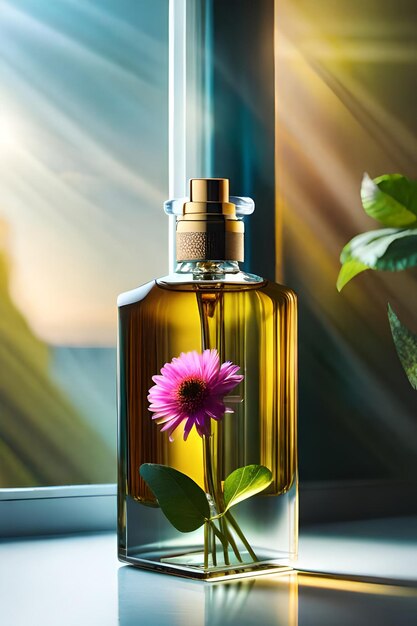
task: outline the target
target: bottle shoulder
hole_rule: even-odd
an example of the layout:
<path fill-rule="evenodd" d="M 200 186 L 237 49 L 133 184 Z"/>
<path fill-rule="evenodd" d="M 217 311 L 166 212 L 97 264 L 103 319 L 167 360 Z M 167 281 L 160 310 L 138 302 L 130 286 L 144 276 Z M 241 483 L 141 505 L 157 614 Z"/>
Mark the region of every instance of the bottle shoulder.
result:
<path fill-rule="evenodd" d="M 146 298 L 146 297 L 152 290 L 155 287 L 156 281 L 152 280 L 136 288 L 120 294 L 117 298 L 117 305 L 119 308 L 121 307 L 139 302 Z"/>
<path fill-rule="evenodd" d="M 202 274 L 198 277 L 194 274 L 190 273 L 176 272 L 160 278 L 156 280 L 157 284 L 162 287 L 190 286 L 194 286 L 198 289 L 199 286 L 209 287 L 212 286 L 222 288 L 223 285 L 228 286 L 236 285 L 237 286 L 257 286 L 264 283 L 265 279 L 257 275 L 240 271 L 235 272 L 227 272 L 219 274 Z"/>
<path fill-rule="evenodd" d="M 270 297 L 275 298 L 281 300 L 283 299 L 291 303 L 297 304 L 298 297 L 295 291 L 291 288 L 285 285 L 271 281 L 267 281 L 265 291 Z"/>
<path fill-rule="evenodd" d="M 241 277 L 235 275 L 234 280 L 205 281 L 185 280 L 183 275 L 181 281 L 172 280 L 172 275 L 153 280 L 132 290 L 123 293 L 118 296 L 117 303 L 119 308 L 149 300 L 153 302 L 161 298 L 169 300 L 171 294 L 189 294 L 194 297 L 195 293 L 226 293 L 229 298 L 244 292 L 258 293 L 260 297 L 286 304 L 296 306 L 297 296 L 292 289 L 284 285 L 249 274 L 245 274 L 243 280 L 243 272 Z"/>

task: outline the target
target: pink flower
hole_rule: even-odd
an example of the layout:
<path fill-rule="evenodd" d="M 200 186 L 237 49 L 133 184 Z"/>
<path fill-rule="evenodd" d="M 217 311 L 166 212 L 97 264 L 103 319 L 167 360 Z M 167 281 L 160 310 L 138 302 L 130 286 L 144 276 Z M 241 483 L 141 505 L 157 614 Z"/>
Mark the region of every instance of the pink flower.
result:
<path fill-rule="evenodd" d="M 184 353 L 163 366 L 161 370 L 161 375 L 155 375 L 152 379 L 156 384 L 149 389 L 148 400 L 150 404 L 149 409 L 155 414 L 151 417 L 159 424 L 165 424 L 160 431 L 168 431 L 170 441 L 174 440 L 171 433 L 185 420 L 183 437 L 185 441 L 194 425 L 200 437 L 211 435 L 211 419 L 221 420 L 225 413 L 233 413 L 232 409 L 223 403 L 224 396 L 228 393 L 243 380 L 243 376 L 236 373 L 240 368 L 228 361 L 220 365 L 219 356 L 217 350 L 206 350 L 201 354 L 196 351 Z"/>

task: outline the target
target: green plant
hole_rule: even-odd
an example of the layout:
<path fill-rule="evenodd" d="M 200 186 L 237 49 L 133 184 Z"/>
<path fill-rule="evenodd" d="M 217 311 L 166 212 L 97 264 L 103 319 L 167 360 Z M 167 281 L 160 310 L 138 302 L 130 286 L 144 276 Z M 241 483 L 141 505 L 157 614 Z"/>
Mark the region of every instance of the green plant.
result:
<path fill-rule="evenodd" d="M 400 271 L 417 265 L 417 182 L 399 174 L 384 175 L 372 180 L 366 173 L 362 179 L 361 193 L 362 205 L 367 214 L 382 224 L 383 228 L 359 234 L 344 246 L 340 259 L 342 264 L 337 281 L 337 288 L 340 292 L 353 277 L 366 270 Z M 401 323 L 388 303 L 388 316 L 392 334 L 398 355 L 412 387 L 417 390 L 417 336 Z"/>
<path fill-rule="evenodd" d="M 257 562 L 256 555 L 231 512 L 231 507 L 263 491 L 272 481 L 272 473 L 266 466 L 253 464 L 238 468 L 226 477 L 223 484 L 214 470 L 210 440 L 212 436 L 212 421 L 221 422 L 227 414 L 233 413 L 233 409 L 224 402 L 231 402 L 229 394 L 245 377 L 237 373 L 240 368 L 229 361 L 221 364 L 217 349 L 206 349 L 201 354 L 195 351 L 180 354 L 162 367 L 160 374 L 153 376 L 154 385 L 149 390 L 148 400 L 152 417 L 169 436 L 170 442 L 174 440 L 173 433 L 183 426 L 183 440 L 187 440 L 191 430 L 195 429 L 203 443 L 204 475 L 205 490 L 185 474 L 170 466 L 148 463 L 142 464 L 139 469 L 140 475 L 153 493 L 164 515 L 177 530 L 184 533 L 191 532 L 204 525 L 204 568 L 208 569 L 210 552 L 213 566 L 217 566 L 217 541 L 222 545 L 224 565 L 230 565 L 230 549 L 239 563 L 243 561 L 234 534 L 240 539 L 252 561 Z"/>

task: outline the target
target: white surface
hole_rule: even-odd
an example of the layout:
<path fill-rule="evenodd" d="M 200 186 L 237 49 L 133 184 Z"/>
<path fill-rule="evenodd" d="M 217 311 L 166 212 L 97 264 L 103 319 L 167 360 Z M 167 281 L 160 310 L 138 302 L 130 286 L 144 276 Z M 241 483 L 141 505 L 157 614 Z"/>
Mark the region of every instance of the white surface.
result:
<path fill-rule="evenodd" d="M 114 534 L 104 534 L 11 541 L 0 543 L 0 622 L 2 626 L 115 626 L 229 626 L 358 626 L 372 624 L 395 626 L 411 626 L 417 623 L 417 589 L 373 584 L 299 575 L 266 576 L 219 584 L 187 580 L 143 571 L 119 564 L 116 558 L 116 540 Z M 400 577 L 417 580 L 417 544 L 414 533 L 415 519 L 378 522 L 366 522 L 318 528 L 302 537 L 300 566 L 317 569 L 390 578 Z"/>
<path fill-rule="evenodd" d="M 310 570 L 337 574 L 356 575 L 406 581 L 417 581 L 417 517 L 408 517 L 350 522 L 312 527 L 300 540 L 299 560 L 297 566 L 301 570 Z"/>
<path fill-rule="evenodd" d="M 102 535 L 45 539 L 21 540 L 0 544 L 0 623 L 4 626 L 23 626 L 54 625 L 67 626 L 100 625 L 104 626 L 118 624 L 117 572 L 118 564 L 116 557 L 116 540 L 114 533 Z"/>

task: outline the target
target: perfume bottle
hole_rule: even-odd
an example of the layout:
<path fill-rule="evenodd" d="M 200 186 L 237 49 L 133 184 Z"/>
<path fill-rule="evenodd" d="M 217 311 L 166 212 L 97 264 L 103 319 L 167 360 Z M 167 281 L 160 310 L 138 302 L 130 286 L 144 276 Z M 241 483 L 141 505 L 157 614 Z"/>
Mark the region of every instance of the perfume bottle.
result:
<path fill-rule="evenodd" d="M 243 260 L 244 216 L 252 213 L 255 204 L 248 198 L 230 197 L 228 179 L 191 179 L 190 198 L 165 202 L 165 212 L 176 215 L 176 247 L 178 264 L 175 272 L 119 296 L 118 393 L 119 428 L 118 449 L 118 559 L 140 567 L 206 580 L 247 575 L 290 567 L 297 555 L 298 525 L 298 494 L 296 426 L 297 406 L 297 306 L 295 293 L 286 287 L 240 270 L 239 263 Z"/>

